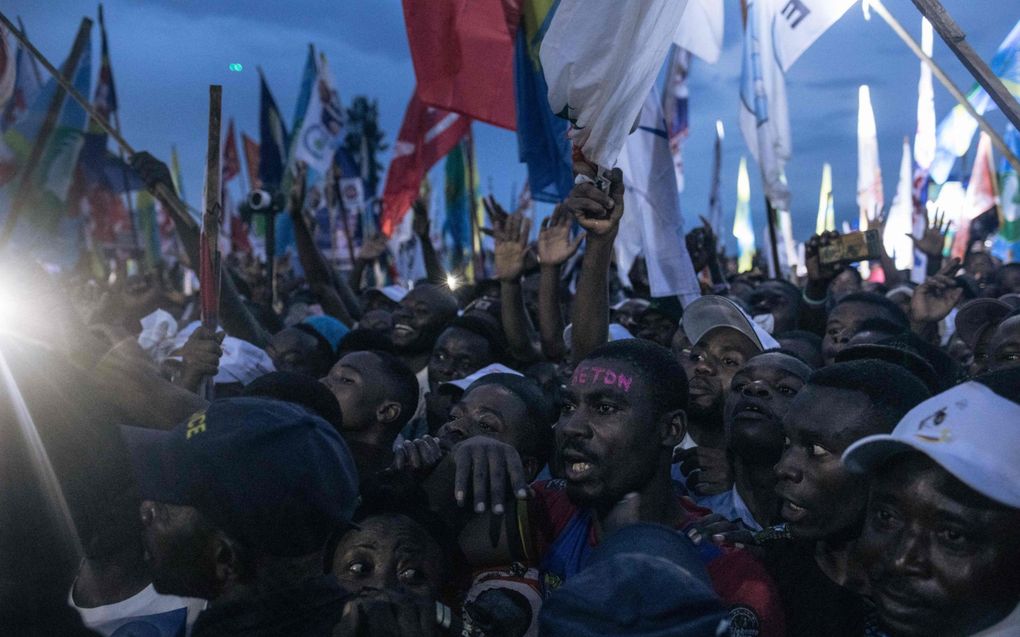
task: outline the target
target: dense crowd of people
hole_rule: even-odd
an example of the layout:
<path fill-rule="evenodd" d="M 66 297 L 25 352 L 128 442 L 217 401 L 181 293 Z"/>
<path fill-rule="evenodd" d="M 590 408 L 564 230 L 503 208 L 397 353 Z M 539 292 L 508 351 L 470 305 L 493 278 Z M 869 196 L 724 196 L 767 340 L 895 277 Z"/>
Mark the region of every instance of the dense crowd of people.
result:
<path fill-rule="evenodd" d="M 365 283 L 386 247 L 378 237 L 364 241 L 352 272 L 340 272 L 317 248 L 305 206 L 300 166 L 288 199 L 301 275 L 281 266 L 270 281 L 264 264 L 248 255 L 225 258 L 217 330 L 201 326 L 196 295 L 182 285 L 183 265 L 198 263 L 198 232 L 178 225 L 185 264 L 140 274 L 53 276 L 24 258 L 6 262 L 0 352 L 3 415 L 0 509 L 0 634 L 11 635 L 193 636 L 446 635 L 919 636 L 1020 635 L 1020 428 L 1020 263 L 999 263 L 976 243 L 963 260 L 943 258 L 945 226 L 934 222 L 915 245 L 927 257 L 928 277 L 916 286 L 886 258 L 871 265 L 884 276 L 864 280 L 850 262 L 823 263 L 819 252 L 839 239 L 837 232 L 812 237 L 806 247 L 807 278 L 795 281 L 733 271 L 707 223 L 687 234 L 687 247 L 704 290 L 684 308 L 677 299 L 652 298 L 643 269 L 617 273 L 612 249 L 624 208 L 622 172 L 613 170 L 606 191 L 595 185 L 591 166 L 577 162 L 578 183 L 531 240 L 531 219 L 487 201 L 495 249 L 488 255 L 493 278 L 464 281 L 454 289 L 429 238 L 428 210 L 420 200 L 413 211 L 429 275 L 409 288 Z M 143 152 L 131 161 L 148 183 L 172 187 L 167 168 Z"/>

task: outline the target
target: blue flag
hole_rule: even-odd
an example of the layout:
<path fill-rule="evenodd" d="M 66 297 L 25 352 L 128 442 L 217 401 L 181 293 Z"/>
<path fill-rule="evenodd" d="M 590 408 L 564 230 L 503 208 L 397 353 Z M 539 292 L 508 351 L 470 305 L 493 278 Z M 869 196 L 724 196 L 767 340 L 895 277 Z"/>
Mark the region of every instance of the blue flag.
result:
<path fill-rule="evenodd" d="M 548 101 L 548 89 L 541 66 L 539 51 L 543 37 L 555 10 L 556 0 L 527 0 L 523 7 L 522 25 L 518 32 L 515 50 L 515 88 L 517 112 L 517 131 L 520 161 L 527 165 L 529 182 L 533 200 L 556 203 L 567 197 L 573 184 L 571 144 L 567 137 L 569 123 L 553 114 Z"/>
<path fill-rule="evenodd" d="M 467 164 L 463 140 L 448 153 L 445 162 L 445 185 L 446 217 L 443 229 L 444 235 L 449 236 L 450 268 L 456 268 L 462 265 L 465 253 L 469 248 L 470 241 L 469 194 L 467 179 Z"/>
<path fill-rule="evenodd" d="M 261 93 L 260 102 L 260 150 L 259 177 L 265 189 L 272 191 L 280 188 L 283 178 L 287 159 L 288 139 L 286 128 L 278 107 L 260 70 Z"/>

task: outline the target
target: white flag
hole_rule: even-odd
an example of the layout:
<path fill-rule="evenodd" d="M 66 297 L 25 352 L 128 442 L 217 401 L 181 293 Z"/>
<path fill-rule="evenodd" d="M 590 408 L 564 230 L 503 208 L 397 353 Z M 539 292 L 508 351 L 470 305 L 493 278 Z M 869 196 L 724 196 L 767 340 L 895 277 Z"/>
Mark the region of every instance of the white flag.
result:
<path fill-rule="evenodd" d="M 647 96 L 640 114 L 637 130 L 628 138 L 618 163 L 624 174 L 625 194 L 625 213 L 621 221 L 621 234 L 630 239 L 617 253 L 620 272 L 628 273 L 636 255 L 633 251 L 636 236 L 640 236 L 640 252 L 645 257 L 652 296 L 656 297 L 679 296 L 682 306 L 700 296 L 700 286 L 687 250 L 674 169 L 664 119 L 657 94 L 654 88 Z"/>
<path fill-rule="evenodd" d="M 844 15 L 857 0 L 769 0 L 772 18 L 769 22 L 775 46 L 775 57 L 783 71 L 787 72 L 797 59 L 827 30 Z"/>
<path fill-rule="evenodd" d="M 777 210 L 790 210 L 790 192 L 781 178 L 792 151 L 785 81 L 785 72 L 816 39 L 842 16 L 855 0 L 750 0 L 747 10 L 741 83 L 741 128 L 750 151 L 761 168 L 767 198 Z"/>
<path fill-rule="evenodd" d="M 920 76 L 918 88 L 917 127 L 914 144 L 914 161 L 921 170 L 928 172 L 935 157 L 936 143 L 936 118 L 932 75 L 932 71 L 928 64 L 922 61 L 920 65 Z M 926 18 L 922 18 L 922 50 L 928 57 L 932 57 L 934 40 L 933 27 Z"/>
<path fill-rule="evenodd" d="M 870 97 L 869 86 L 863 85 L 859 89 L 858 134 L 858 173 L 857 202 L 860 212 L 860 230 L 866 230 L 867 220 L 873 218 L 882 208 L 884 200 L 875 117 Z"/>
<path fill-rule="evenodd" d="M 908 235 L 913 232 L 913 174 L 911 156 L 911 150 L 909 140 L 905 138 L 903 144 L 903 151 L 896 194 L 892 202 L 885 225 L 883 240 L 886 250 L 893 257 L 897 270 L 903 270 L 910 269 L 913 264 L 913 242 Z"/>
<path fill-rule="evenodd" d="M 687 7 L 682 15 L 679 27 L 673 41 L 677 46 L 690 52 L 710 64 L 716 63 L 720 57 L 723 43 L 724 23 L 724 7 L 723 0 L 688 0 Z"/>
<path fill-rule="evenodd" d="M 618 0 L 561 0 L 543 40 L 540 56 L 547 85 L 551 110 L 575 123 L 570 136 L 587 159 L 605 168 L 614 166 L 646 98 L 658 74 L 687 4 L 687 0 L 643 0 L 639 2 L 622 2 Z"/>
<path fill-rule="evenodd" d="M 336 151 L 343 139 L 343 108 L 325 57 L 321 55 L 318 64 L 318 71 L 313 89 L 313 94 L 302 122 L 300 130 L 296 132 L 293 141 L 293 158 L 307 163 L 310 168 L 321 174 L 325 174 L 329 167 Z"/>

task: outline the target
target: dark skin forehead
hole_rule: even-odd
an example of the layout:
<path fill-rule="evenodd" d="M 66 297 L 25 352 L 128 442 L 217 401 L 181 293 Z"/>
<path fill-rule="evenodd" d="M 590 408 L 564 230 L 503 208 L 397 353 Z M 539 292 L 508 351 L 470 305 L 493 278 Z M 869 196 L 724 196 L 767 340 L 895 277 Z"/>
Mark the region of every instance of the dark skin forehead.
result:
<path fill-rule="evenodd" d="M 871 303 L 856 301 L 849 301 L 837 305 L 830 313 L 828 319 L 829 323 L 839 322 L 843 326 L 851 326 L 858 325 L 868 319 L 873 318 L 883 318 L 888 320 L 895 321 L 896 317 L 892 316 L 886 309 L 878 305 Z"/>
<path fill-rule="evenodd" d="M 444 349 L 449 352 L 455 353 L 474 354 L 481 356 L 490 356 L 489 341 L 480 335 L 460 327 L 453 326 L 444 330 L 436 342 L 436 349 Z"/>
<path fill-rule="evenodd" d="M 716 355 L 726 352 L 739 352 L 746 358 L 752 356 L 760 351 L 750 339 L 742 333 L 735 329 L 727 327 L 719 327 L 711 330 L 704 335 L 695 346 L 696 349 L 703 349 Z"/>
<path fill-rule="evenodd" d="M 872 490 L 875 497 L 893 501 L 908 497 L 919 495 L 927 512 L 936 517 L 955 518 L 977 531 L 982 527 L 986 527 L 1003 516 L 1011 517 L 1015 522 L 1020 522 L 1020 511 L 994 501 L 972 489 L 929 458 L 920 453 L 906 453 L 891 458 L 880 467 L 873 477 Z"/>
<path fill-rule="evenodd" d="M 271 337 L 267 350 L 271 348 L 270 355 L 282 356 L 293 351 L 303 352 L 316 349 L 318 344 L 315 338 L 311 335 L 301 330 L 293 328 L 286 328 Z"/>
<path fill-rule="evenodd" d="M 756 300 L 762 297 L 770 297 L 779 296 L 792 302 L 796 300 L 799 293 L 785 285 L 775 281 L 765 281 L 754 290 L 751 294 L 751 299 Z"/>
<path fill-rule="evenodd" d="M 345 534 L 338 548 L 338 552 L 357 547 L 379 550 L 384 549 L 395 553 L 426 557 L 439 560 L 439 549 L 425 529 L 408 517 L 401 515 L 381 515 L 367 518 L 359 523 L 360 529 L 355 529 Z"/>
<path fill-rule="evenodd" d="M 381 378 L 380 360 L 378 356 L 371 352 L 367 351 L 362 351 L 350 353 L 346 355 L 337 363 L 335 367 L 347 367 L 352 369 L 364 377 L 369 377 L 375 379 Z"/>
<path fill-rule="evenodd" d="M 778 380 L 784 378 L 790 377 L 805 381 L 812 371 L 810 367 L 801 361 L 789 355 L 777 352 L 771 352 L 756 356 L 748 361 L 737 373 L 735 377 L 761 378 Z"/>
<path fill-rule="evenodd" d="M 456 301 L 451 294 L 434 285 L 419 285 L 409 292 L 401 302 L 401 306 L 413 309 L 420 304 L 424 304 L 430 311 L 437 312 L 441 312 L 456 313 Z"/>
<path fill-rule="evenodd" d="M 527 407 L 519 397 L 507 388 L 493 383 L 478 386 L 465 394 L 453 409 L 457 413 L 465 412 L 472 414 L 490 413 L 502 422 L 506 432 L 510 433 L 516 438 L 529 434 L 529 423 Z"/>
<path fill-rule="evenodd" d="M 802 439 L 816 442 L 832 452 L 841 452 L 858 439 L 877 432 L 869 425 L 868 412 L 871 406 L 870 400 L 863 392 L 813 385 L 809 383 L 798 394 L 783 421 L 784 430 L 790 439 Z"/>

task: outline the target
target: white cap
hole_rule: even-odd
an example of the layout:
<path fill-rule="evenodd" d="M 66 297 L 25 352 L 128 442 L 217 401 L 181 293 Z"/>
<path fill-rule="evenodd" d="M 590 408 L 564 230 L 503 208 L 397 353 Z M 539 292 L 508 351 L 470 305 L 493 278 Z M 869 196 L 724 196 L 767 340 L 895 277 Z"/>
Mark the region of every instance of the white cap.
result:
<path fill-rule="evenodd" d="M 709 331 L 721 327 L 728 327 L 736 330 L 748 337 L 761 351 L 778 348 L 780 344 L 764 329 L 749 317 L 738 305 L 728 298 L 715 295 L 706 295 L 698 298 L 684 308 L 684 314 L 680 324 L 692 345 L 696 345 Z"/>
<path fill-rule="evenodd" d="M 621 324 L 617 323 L 610 323 L 608 326 L 607 342 L 635 338 L 628 329 Z M 568 349 L 572 347 L 572 339 L 573 323 L 566 325 L 563 334 L 563 339 L 565 344 Z"/>
<path fill-rule="evenodd" d="M 381 294 L 395 303 L 400 303 L 410 290 L 400 285 L 390 285 L 388 286 L 372 288 L 369 292 L 376 292 Z"/>
<path fill-rule="evenodd" d="M 851 471 L 866 472 L 897 453 L 913 450 L 923 453 L 969 487 L 991 499 L 1014 508 L 1020 508 L 1020 405 L 997 394 L 985 385 L 972 381 L 954 387 L 925 401 L 907 413 L 891 434 L 868 436 L 851 445 L 843 455 L 843 461 Z"/>
<path fill-rule="evenodd" d="M 483 377 L 492 374 L 502 373 L 522 376 L 524 375 L 517 371 L 498 363 L 494 363 L 480 369 L 464 378 L 454 380 L 441 383 L 440 387 L 454 386 L 464 391 L 473 383 Z"/>
<path fill-rule="evenodd" d="M 629 303 L 637 305 L 638 308 L 642 310 L 650 306 L 650 301 L 637 297 L 632 298 L 626 298 L 611 306 L 610 309 L 615 311 L 620 309 L 624 306 Z"/>

